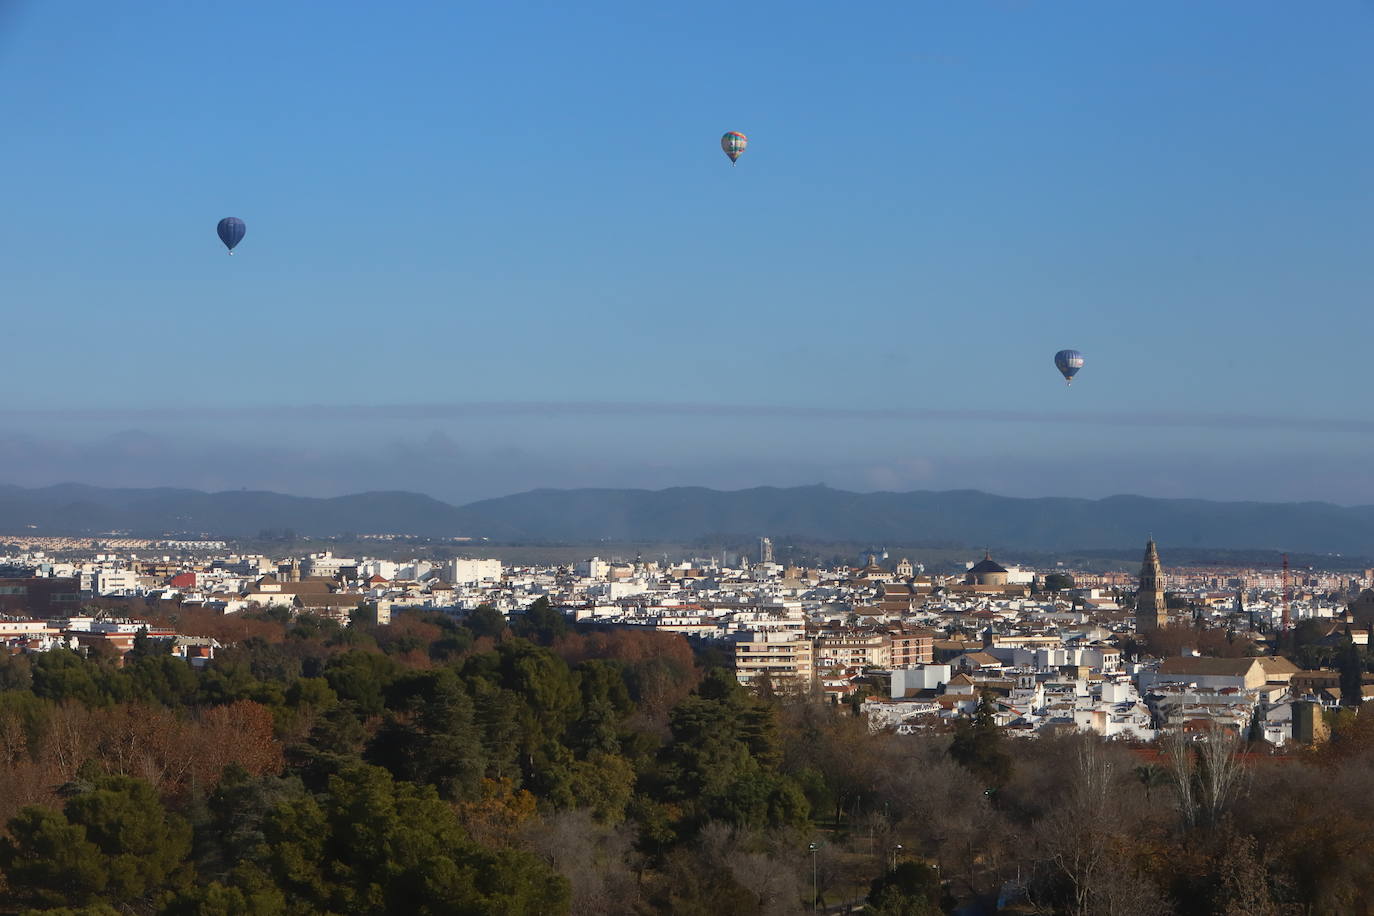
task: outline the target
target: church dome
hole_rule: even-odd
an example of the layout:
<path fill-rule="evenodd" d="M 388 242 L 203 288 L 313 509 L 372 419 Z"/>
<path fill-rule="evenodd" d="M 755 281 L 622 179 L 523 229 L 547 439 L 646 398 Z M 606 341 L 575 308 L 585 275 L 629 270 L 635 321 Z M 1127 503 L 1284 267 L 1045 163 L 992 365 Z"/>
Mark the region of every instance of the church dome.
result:
<path fill-rule="evenodd" d="M 973 575 L 979 575 L 991 573 L 1000 573 L 1004 574 L 1009 571 L 991 558 L 990 553 L 987 553 L 984 559 L 969 569 L 969 573 Z"/>
<path fill-rule="evenodd" d="M 985 586 L 1006 586 L 1009 573 L 1007 569 L 992 559 L 989 552 L 985 554 L 984 559 L 969 569 L 965 579 L 966 584 Z"/>

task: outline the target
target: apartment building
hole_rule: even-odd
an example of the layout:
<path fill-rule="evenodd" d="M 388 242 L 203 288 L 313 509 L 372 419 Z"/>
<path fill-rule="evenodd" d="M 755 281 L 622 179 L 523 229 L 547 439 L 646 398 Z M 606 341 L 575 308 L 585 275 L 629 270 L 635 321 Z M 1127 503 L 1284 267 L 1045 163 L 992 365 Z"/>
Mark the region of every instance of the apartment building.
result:
<path fill-rule="evenodd" d="M 809 689 L 814 678 L 813 643 L 803 635 L 795 632 L 746 631 L 737 633 L 734 640 L 736 679 L 744 686 L 756 685 L 765 675 L 775 688 Z"/>

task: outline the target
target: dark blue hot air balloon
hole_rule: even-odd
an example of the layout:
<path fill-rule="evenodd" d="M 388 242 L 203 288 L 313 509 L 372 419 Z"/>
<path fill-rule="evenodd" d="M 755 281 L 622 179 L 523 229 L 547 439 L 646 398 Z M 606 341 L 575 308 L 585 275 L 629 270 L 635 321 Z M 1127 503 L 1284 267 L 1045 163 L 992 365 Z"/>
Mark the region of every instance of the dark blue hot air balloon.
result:
<path fill-rule="evenodd" d="M 246 226 L 242 219 L 235 217 L 227 217 L 219 221 L 217 228 L 217 232 L 220 239 L 229 250 L 229 254 L 232 255 L 234 247 L 242 240 L 246 232 Z"/>
<path fill-rule="evenodd" d="M 1071 385 L 1073 378 L 1084 365 L 1084 358 L 1077 350 L 1062 350 L 1055 354 L 1054 359 L 1055 366 L 1064 377 L 1067 384 Z"/>

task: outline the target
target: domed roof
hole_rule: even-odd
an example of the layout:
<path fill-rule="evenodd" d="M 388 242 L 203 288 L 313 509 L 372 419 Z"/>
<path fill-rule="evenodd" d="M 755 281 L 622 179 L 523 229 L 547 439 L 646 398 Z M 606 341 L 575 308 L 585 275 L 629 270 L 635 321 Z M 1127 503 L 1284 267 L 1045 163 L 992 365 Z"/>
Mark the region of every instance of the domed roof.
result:
<path fill-rule="evenodd" d="M 985 558 L 970 569 L 969 573 L 975 575 L 994 573 L 1007 573 L 1008 570 L 993 560 L 989 552 L 985 554 Z"/>

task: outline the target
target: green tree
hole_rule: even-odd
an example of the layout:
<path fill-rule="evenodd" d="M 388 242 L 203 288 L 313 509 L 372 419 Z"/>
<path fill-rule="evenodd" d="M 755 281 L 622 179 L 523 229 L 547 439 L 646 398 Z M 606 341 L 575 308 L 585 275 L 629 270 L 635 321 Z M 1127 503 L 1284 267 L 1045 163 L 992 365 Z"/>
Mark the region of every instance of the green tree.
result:
<path fill-rule="evenodd" d="M 1359 649 L 1352 640 L 1347 639 L 1342 645 L 1337 656 L 1337 665 L 1339 673 L 1339 682 L 1342 693 L 1340 705 L 1358 707 L 1362 703 L 1362 678 L 1364 671 L 1364 663 Z"/>
<path fill-rule="evenodd" d="M 474 704 L 474 719 L 478 728 L 488 775 L 496 779 L 514 779 L 520 776 L 518 739 L 521 731 L 516 712 L 521 703 L 513 692 L 501 688 L 485 677 L 471 677 L 466 679 Z"/>
<path fill-rule="evenodd" d="M 305 796 L 304 786 L 298 778 L 252 777 L 240 767 L 233 765 L 227 768 L 220 784 L 198 809 L 201 816 L 195 825 L 195 855 L 199 877 L 202 881 L 225 880 L 242 864 L 252 859 L 266 840 L 263 823 L 269 812 L 281 804 Z"/>
<path fill-rule="evenodd" d="M 938 916 L 941 912 L 941 885 L 938 872 L 932 867 L 916 862 L 903 862 L 872 882 L 865 913 L 871 916 Z"/>
<path fill-rule="evenodd" d="M 160 654 L 163 654 L 150 638 L 147 626 L 141 626 L 137 631 L 129 652 L 125 658 L 126 665 L 130 662 Z M 164 644 L 161 648 L 166 648 Z"/>
<path fill-rule="evenodd" d="M 448 668 L 435 671 L 414 673 L 398 679 L 388 690 L 388 704 L 392 710 L 388 721 L 371 744 L 369 759 L 386 767 L 397 777 L 434 786 L 445 799 L 477 798 L 486 766 L 480 730 L 475 722 L 474 705 L 454 672 Z"/>
<path fill-rule="evenodd" d="M 400 666 L 392 659 L 379 653 L 356 650 L 352 650 L 331 660 L 325 669 L 324 675 L 330 686 L 341 700 L 350 701 L 356 704 L 360 712 L 366 715 L 380 714 L 385 706 L 385 692 L 387 687 L 400 673 Z"/>
<path fill-rule="evenodd" d="M 32 675 L 34 693 L 41 697 L 58 701 L 75 701 L 87 706 L 102 706 L 110 700 L 102 686 L 99 668 L 69 649 L 54 649 L 38 655 L 34 661 Z"/>
<path fill-rule="evenodd" d="M 522 701 L 516 714 L 522 730 L 521 748 L 527 755 L 547 739 L 560 740 L 578 713 L 581 697 L 577 678 L 562 659 L 548 650 L 521 640 L 504 641 L 497 649 L 497 674 L 502 687 L 512 692 Z"/>
<path fill-rule="evenodd" d="M 169 655 L 145 655 L 130 662 L 127 658 L 125 669 L 133 696 L 138 699 L 172 707 L 193 703 L 200 687 L 198 677 L 187 662 Z"/>
<path fill-rule="evenodd" d="M 264 864 L 280 886 L 307 911 L 340 913 L 486 914 L 557 913 L 568 910 L 569 893 L 566 881 L 530 855 L 513 849 L 495 850 L 473 844 L 463 832 L 451 807 L 439 799 L 432 789 L 394 781 L 385 770 L 360 765 L 331 778 L 326 792 L 316 799 L 309 797 L 282 805 L 268 817 Z"/>
<path fill-rule="evenodd" d="M 543 645 L 550 645 L 569 631 L 568 619 L 563 613 L 552 606 L 547 597 L 541 595 L 525 611 L 522 617 L 516 621 L 515 632 L 519 635 L 533 640 Z"/>
<path fill-rule="evenodd" d="M 731 673 L 712 671 L 696 693 L 675 707 L 670 716 L 671 741 L 660 753 L 666 800 L 682 805 L 687 814 L 681 827 L 690 831 L 713 819 L 743 827 L 773 827 L 804 824 L 809 815 L 809 804 L 798 783 L 778 772 L 781 753 L 775 709 L 739 686 Z"/>
<path fill-rule="evenodd" d="M 105 890 L 110 878 L 98 848 L 88 840 L 83 827 L 70 823 L 63 813 L 31 806 L 9 822 L 9 837 L 0 838 L 0 869 L 6 876 L 10 899 L 15 902 L 49 906 L 71 905 L 79 906 L 95 899 Z"/>
<path fill-rule="evenodd" d="M 590 660 L 578 666 L 576 672 L 581 690 L 581 714 L 571 727 L 570 744 L 584 753 L 599 751 L 610 754 L 618 753 L 621 749 L 620 724 L 634 709 L 634 704 L 630 697 L 623 671 L 619 666 L 603 660 Z"/>
<path fill-rule="evenodd" d="M 190 876 L 191 829 L 183 819 L 167 813 L 150 785 L 128 777 L 117 776 L 100 779 L 93 790 L 68 799 L 62 812 L 30 807 L 9 823 L 10 836 L 0 841 L 0 870 L 5 871 L 12 893 L 21 899 L 45 905 L 83 906 L 97 900 L 129 906 L 150 900 L 157 892 L 185 884 Z"/>
<path fill-rule="evenodd" d="M 325 678 L 303 678 L 293 680 L 285 693 L 285 702 L 294 709 L 308 709 L 317 711 L 333 707 L 338 701 L 338 697 Z"/>
<path fill-rule="evenodd" d="M 285 895 L 279 889 L 251 870 L 243 869 L 235 885 L 226 885 L 218 881 L 181 892 L 162 910 L 162 916 L 286 916 L 290 912 Z"/>
<path fill-rule="evenodd" d="M 75 796 L 65 804 L 64 812 L 71 823 L 85 828 L 87 839 L 95 844 L 105 857 L 109 878 L 106 893 L 115 900 L 130 901 L 145 897 L 166 884 L 186 879 L 184 864 L 190 852 L 191 829 L 184 819 L 166 812 L 152 787 L 145 782 L 124 776 L 112 776 L 98 781 L 95 791 Z"/>
<path fill-rule="evenodd" d="M 495 639 L 499 639 L 507 632 L 507 625 L 505 617 L 491 605 L 481 604 L 470 612 L 464 619 L 463 623 L 472 633 L 474 637 L 479 638 L 486 636 Z"/>
<path fill-rule="evenodd" d="M 1055 572 L 1045 576 L 1043 586 L 1045 591 L 1052 592 L 1057 592 L 1074 588 L 1075 583 L 1072 577 L 1068 574 Z"/>
<path fill-rule="evenodd" d="M 994 705 L 985 691 L 980 698 L 973 716 L 968 719 L 961 719 L 956 725 L 949 753 L 954 760 L 983 780 L 987 787 L 994 790 L 1006 784 L 1010 778 L 1012 769 L 1012 759 L 1005 747 L 1005 739 L 994 718 Z"/>
<path fill-rule="evenodd" d="M 1152 790 L 1169 784 L 1171 777 L 1168 769 L 1156 764 L 1145 764 L 1136 766 L 1133 772 L 1138 780 L 1145 789 L 1147 804 L 1151 801 Z"/>
<path fill-rule="evenodd" d="M 576 805 L 590 810 L 598 821 L 613 825 L 622 821 L 633 794 L 636 778 L 635 770 L 629 762 L 618 755 L 594 752 L 584 761 L 577 761 L 572 765 L 571 789 Z"/>
<path fill-rule="evenodd" d="M 365 602 L 350 612 L 349 616 L 351 625 L 349 629 L 373 627 L 378 626 L 378 611 L 376 602 Z"/>

